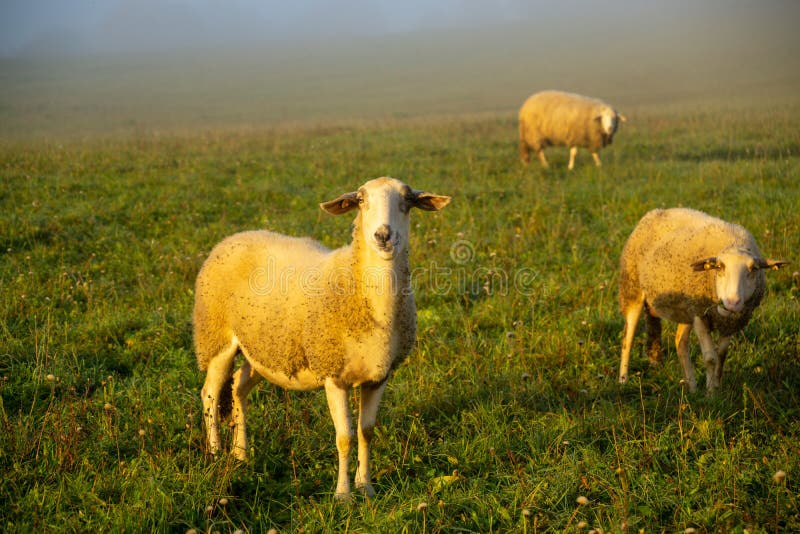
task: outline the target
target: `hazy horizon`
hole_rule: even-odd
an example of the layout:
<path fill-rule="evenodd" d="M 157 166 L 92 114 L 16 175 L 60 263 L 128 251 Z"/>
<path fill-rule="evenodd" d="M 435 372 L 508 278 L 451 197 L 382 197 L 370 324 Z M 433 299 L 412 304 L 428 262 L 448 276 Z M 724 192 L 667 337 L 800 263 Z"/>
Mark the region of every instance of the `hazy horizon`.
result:
<path fill-rule="evenodd" d="M 404 116 L 492 111 L 511 113 L 534 89 L 557 88 L 592 94 L 626 108 L 643 105 L 664 106 L 674 102 L 742 100 L 751 102 L 800 96 L 800 33 L 794 28 L 800 17 L 800 2 L 789 0 L 632 1 L 618 0 L 601 4 L 584 0 L 569 0 L 553 5 L 545 2 L 457 0 L 390 2 L 312 0 L 298 4 L 236 0 L 224 3 L 213 0 L 108 0 L 101 3 L 90 0 L 8 0 L 0 5 L 0 135 L 58 130 L 193 127 L 199 125 L 255 125 L 285 121 Z"/>

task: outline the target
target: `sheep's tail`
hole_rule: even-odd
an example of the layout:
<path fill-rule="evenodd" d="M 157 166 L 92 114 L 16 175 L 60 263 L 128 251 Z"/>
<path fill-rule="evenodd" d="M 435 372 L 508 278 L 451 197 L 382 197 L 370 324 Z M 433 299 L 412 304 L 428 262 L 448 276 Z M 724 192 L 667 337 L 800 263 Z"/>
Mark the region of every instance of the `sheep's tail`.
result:
<path fill-rule="evenodd" d="M 219 415 L 223 420 L 229 418 L 232 412 L 233 396 L 233 378 L 231 375 L 227 380 L 221 389 L 218 404 Z"/>

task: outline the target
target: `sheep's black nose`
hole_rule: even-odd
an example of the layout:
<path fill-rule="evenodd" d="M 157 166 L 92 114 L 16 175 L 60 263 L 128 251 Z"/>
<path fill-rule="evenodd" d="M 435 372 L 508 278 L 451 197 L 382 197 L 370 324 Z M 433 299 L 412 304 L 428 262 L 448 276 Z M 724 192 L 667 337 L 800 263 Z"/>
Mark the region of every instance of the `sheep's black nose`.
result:
<path fill-rule="evenodd" d="M 389 225 L 384 224 L 374 233 L 374 237 L 379 244 L 383 246 L 390 240 L 391 234 L 391 229 Z"/>

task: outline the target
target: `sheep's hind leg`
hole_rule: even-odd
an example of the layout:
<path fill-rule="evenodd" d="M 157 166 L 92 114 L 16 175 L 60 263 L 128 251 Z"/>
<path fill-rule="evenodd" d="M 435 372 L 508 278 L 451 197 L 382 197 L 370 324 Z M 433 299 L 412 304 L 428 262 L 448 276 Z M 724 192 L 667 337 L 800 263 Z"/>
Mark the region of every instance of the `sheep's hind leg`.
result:
<path fill-rule="evenodd" d="M 358 429 L 358 464 L 355 479 L 356 488 L 362 489 L 367 497 L 373 497 L 375 493 L 371 483 L 370 454 L 370 447 L 376 421 L 378 409 L 387 381 L 373 387 L 362 386 L 359 412 Z"/>
<path fill-rule="evenodd" d="M 629 302 L 624 306 L 623 312 L 625 316 L 625 324 L 623 334 L 623 340 L 620 367 L 619 383 L 626 383 L 628 379 L 628 375 L 630 354 L 637 324 L 644 306 L 644 295 L 640 295 L 635 301 Z"/>
<path fill-rule="evenodd" d="M 598 167 L 602 166 L 602 165 L 601 161 L 597 152 L 593 152 L 592 155 L 593 158 L 596 166 Z"/>
<path fill-rule="evenodd" d="M 720 386 L 723 372 L 723 367 L 726 359 L 727 351 L 729 347 L 732 336 L 722 336 L 719 340 L 717 347 L 718 361 L 716 372 L 716 376 L 717 384 Z"/>
<path fill-rule="evenodd" d="M 543 148 L 539 148 L 537 152 L 538 157 L 543 168 L 549 168 L 549 164 L 546 158 Z"/>
<path fill-rule="evenodd" d="M 350 485 L 348 472 L 349 468 L 349 458 L 353 437 L 353 433 L 348 402 L 348 390 L 340 387 L 335 384 L 332 378 L 327 378 L 325 384 L 326 397 L 335 428 L 338 457 L 339 462 L 336 495 L 337 500 L 344 501 L 350 499 Z"/>
<path fill-rule="evenodd" d="M 697 335 L 702 351 L 703 358 L 706 369 L 706 380 L 707 394 L 712 394 L 719 385 L 718 373 L 721 369 L 719 356 L 710 334 L 709 329 L 704 320 L 699 317 L 694 317 L 694 329 Z"/>
<path fill-rule="evenodd" d="M 647 344 L 647 354 L 650 365 L 654 367 L 660 366 L 663 360 L 663 352 L 661 340 L 662 330 L 662 324 L 661 319 L 653 314 L 649 306 L 647 306 L 647 313 L 645 314 L 646 322 Z"/>
<path fill-rule="evenodd" d="M 693 364 L 690 358 L 689 345 L 689 341 L 692 325 L 682 323 L 677 326 L 675 339 L 676 349 L 683 372 L 684 379 L 690 391 L 696 391 L 696 382 Z"/>
<path fill-rule="evenodd" d="M 519 152 L 520 160 L 526 165 L 530 162 L 530 148 L 526 141 L 520 138 L 519 147 Z"/>
<path fill-rule="evenodd" d="M 231 376 L 231 371 L 238 345 L 234 339 L 229 345 L 209 361 L 205 381 L 201 393 L 201 398 L 203 406 L 203 415 L 206 427 L 208 448 L 210 453 L 216 455 L 220 448 L 219 423 L 219 404 L 223 387 L 228 384 Z"/>
<path fill-rule="evenodd" d="M 578 151 L 577 147 L 574 146 L 570 148 L 569 156 L 568 170 L 573 170 L 574 168 L 575 159 Z"/>
<path fill-rule="evenodd" d="M 246 461 L 247 455 L 246 417 L 247 405 L 247 396 L 252 389 L 264 379 L 253 370 L 249 362 L 246 359 L 242 366 L 233 374 L 232 395 L 233 406 L 232 410 L 234 426 L 234 436 L 232 449 L 232 453 L 239 461 Z"/>

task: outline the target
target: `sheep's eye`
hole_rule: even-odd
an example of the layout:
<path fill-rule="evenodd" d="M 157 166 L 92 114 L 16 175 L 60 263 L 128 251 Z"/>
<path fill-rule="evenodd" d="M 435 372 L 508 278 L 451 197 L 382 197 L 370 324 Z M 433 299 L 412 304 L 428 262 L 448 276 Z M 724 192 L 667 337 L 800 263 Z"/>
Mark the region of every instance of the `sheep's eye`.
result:
<path fill-rule="evenodd" d="M 364 201 L 364 197 L 362 193 L 360 192 L 359 192 L 356 197 L 358 204 L 362 204 Z"/>

